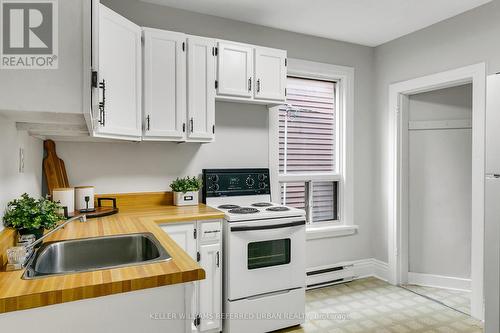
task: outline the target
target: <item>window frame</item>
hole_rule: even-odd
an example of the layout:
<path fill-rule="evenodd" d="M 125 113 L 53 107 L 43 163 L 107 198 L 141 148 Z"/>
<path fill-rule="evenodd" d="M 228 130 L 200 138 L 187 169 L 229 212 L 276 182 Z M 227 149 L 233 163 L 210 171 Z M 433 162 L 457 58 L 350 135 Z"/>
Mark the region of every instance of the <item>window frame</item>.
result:
<path fill-rule="evenodd" d="M 279 175 L 279 106 L 269 107 L 269 162 L 271 177 L 272 200 L 276 202 L 281 201 L 280 184 L 286 182 L 338 182 L 338 220 L 316 222 L 308 221 L 306 228 L 309 239 L 346 235 L 355 233 L 358 227 L 354 225 L 353 216 L 353 126 L 354 104 L 354 68 L 290 58 L 288 61 L 287 76 L 335 82 L 336 95 L 335 97 L 337 138 L 336 143 L 336 171 L 331 173 L 291 174 Z M 311 197 L 313 191 L 309 191 Z"/>

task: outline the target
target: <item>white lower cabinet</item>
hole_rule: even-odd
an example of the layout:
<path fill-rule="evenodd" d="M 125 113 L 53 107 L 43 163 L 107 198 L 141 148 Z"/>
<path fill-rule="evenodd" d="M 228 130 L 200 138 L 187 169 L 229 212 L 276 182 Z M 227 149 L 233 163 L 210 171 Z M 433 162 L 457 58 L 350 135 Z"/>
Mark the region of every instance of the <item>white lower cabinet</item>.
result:
<path fill-rule="evenodd" d="M 162 230 L 166 232 L 177 244 L 195 260 L 196 260 L 197 250 L 197 246 L 195 230 L 195 224 L 191 223 L 174 223 L 170 224 L 161 226 Z"/>
<path fill-rule="evenodd" d="M 193 316 L 194 320 L 191 329 L 192 332 L 220 332 L 222 328 L 221 316 L 222 306 L 222 224 L 222 220 L 209 220 L 205 221 L 182 222 L 165 224 L 160 227 L 182 248 L 194 259 L 198 261 L 200 266 L 205 270 L 206 279 L 196 282 L 195 285 L 192 302 Z"/>
<path fill-rule="evenodd" d="M 218 243 L 200 245 L 200 265 L 204 268 L 206 275 L 206 279 L 199 282 L 199 311 L 201 315 L 200 326 L 200 331 L 206 331 L 218 329 L 221 327 L 220 313 L 222 304 L 221 303 L 222 299 L 221 280 L 222 275 L 221 272 L 222 261 L 221 254 L 221 244 L 217 242 Z"/>

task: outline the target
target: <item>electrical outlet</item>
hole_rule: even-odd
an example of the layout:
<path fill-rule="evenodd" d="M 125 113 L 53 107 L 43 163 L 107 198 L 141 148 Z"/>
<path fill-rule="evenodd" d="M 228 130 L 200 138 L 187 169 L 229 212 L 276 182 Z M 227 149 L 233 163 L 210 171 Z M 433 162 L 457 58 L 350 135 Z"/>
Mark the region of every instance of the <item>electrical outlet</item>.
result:
<path fill-rule="evenodd" d="M 20 147 L 19 150 L 19 173 L 24 173 L 24 148 Z"/>

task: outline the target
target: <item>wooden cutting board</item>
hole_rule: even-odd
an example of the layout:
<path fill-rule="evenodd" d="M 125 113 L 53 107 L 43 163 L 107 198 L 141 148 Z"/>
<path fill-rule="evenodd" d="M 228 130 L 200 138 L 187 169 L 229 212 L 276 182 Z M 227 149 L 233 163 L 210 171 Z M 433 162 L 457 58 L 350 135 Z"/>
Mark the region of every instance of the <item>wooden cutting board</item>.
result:
<path fill-rule="evenodd" d="M 52 196 L 52 192 L 54 188 L 65 188 L 70 187 L 68 179 L 66 172 L 64 161 L 57 156 L 55 143 L 51 140 L 44 140 L 44 148 L 46 152 L 46 155 L 43 161 L 43 168 L 44 174 L 46 181 L 49 194 Z"/>

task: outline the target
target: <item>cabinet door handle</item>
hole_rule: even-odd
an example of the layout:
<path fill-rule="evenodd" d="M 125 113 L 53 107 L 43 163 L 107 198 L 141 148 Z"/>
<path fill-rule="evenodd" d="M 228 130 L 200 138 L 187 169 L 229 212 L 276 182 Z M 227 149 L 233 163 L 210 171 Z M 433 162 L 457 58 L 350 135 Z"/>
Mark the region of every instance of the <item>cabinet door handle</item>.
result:
<path fill-rule="evenodd" d="M 220 267 L 220 255 L 219 251 L 217 251 L 216 256 L 216 263 L 217 267 Z"/>
<path fill-rule="evenodd" d="M 105 113 L 106 93 L 106 83 L 104 79 L 99 83 L 99 88 L 102 89 L 102 100 L 103 101 L 99 102 L 99 118 L 98 122 L 103 126 L 105 126 Z"/>
<path fill-rule="evenodd" d="M 260 91 L 260 79 L 258 79 L 257 82 L 257 93 L 261 92 Z"/>
<path fill-rule="evenodd" d="M 148 115 L 146 119 L 147 121 L 147 129 L 149 132 L 150 128 L 150 116 Z"/>
<path fill-rule="evenodd" d="M 190 120 L 191 133 L 195 132 L 194 131 L 194 120 L 192 117 Z"/>
<path fill-rule="evenodd" d="M 250 92 L 252 88 L 252 78 L 249 78 L 248 81 L 248 91 Z"/>

